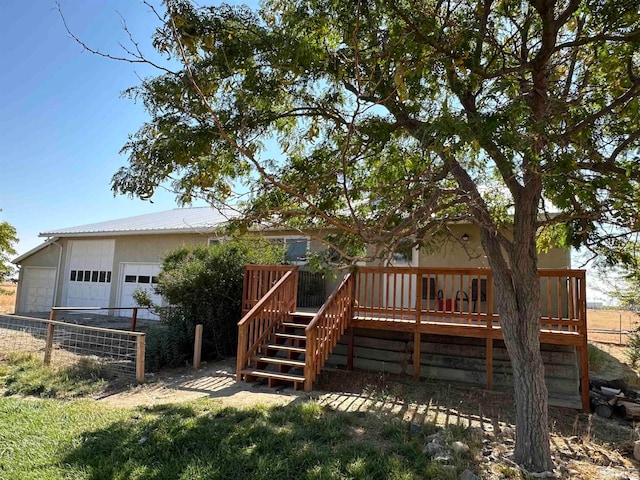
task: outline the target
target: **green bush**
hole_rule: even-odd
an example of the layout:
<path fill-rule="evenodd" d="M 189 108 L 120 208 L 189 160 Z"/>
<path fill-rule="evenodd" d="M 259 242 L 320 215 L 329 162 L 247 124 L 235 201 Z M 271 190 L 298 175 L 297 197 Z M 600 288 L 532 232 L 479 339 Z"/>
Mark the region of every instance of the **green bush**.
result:
<path fill-rule="evenodd" d="M 636 369 L 640 364 L 640 329 L 636 329 L 634 332 L 629 335 L 628 340 L 627 350 L 626 354 L 631 366 Z"/>
<path fill-rule="evenodd" d="M 162 323 L 148 330 L 146 342 L 146 361 L 150 370 L 183 365 L 193 356 L 193 341 L 196 324 L 203 324 L 202 358 L 211 360 L 235 355 L 237 347 L 237 324 L 241 317 L 241 303 L 245 265 L 250 263 L 279 264 L 283 257 L 282 249 L 261 238 L 243 238 L 209 246 L 184 246 L 166 254 L 156 290 L 172 306 L 164 316 Z M 144 303 L 145 299 L 141 297 L 138 301 Z"/>

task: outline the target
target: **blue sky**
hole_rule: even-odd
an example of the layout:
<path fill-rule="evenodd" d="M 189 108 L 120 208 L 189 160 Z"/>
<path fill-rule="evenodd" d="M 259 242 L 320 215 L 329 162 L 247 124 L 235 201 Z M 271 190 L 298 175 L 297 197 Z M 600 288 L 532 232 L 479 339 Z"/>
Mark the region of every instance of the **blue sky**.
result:
<path fill-rule="evenodd" d="M 110 189 L 110 178 L 126 161 L 126 157 L 118 152 L 130 135 L 148 118 L 142 106 L 119 96 L 123 89 L 139 84 L 139 77 L 155 75 L 153 68 L 107 60 L 84 51 L 66 32 L 54 0 L 1 0 L 0 11 L 6 23 L 0 31 L 0 57 L 3 67 L 0 77 L 0 160 L 1 167 L 0 221 L 7 221 L 16 227 L 20 240 L 16 248 L 21 254 L 41 243 L 38 232 L 168 209 L 177 207 L 173 194 L 163 191 L 156 194 L 152 203 L 120 196 L 114 197 Z M 70 29 L 91 47 L 119 55 L 123 53 L 118 43 L 128 43 L 128 37 L 121 24 L 121 15 L 145 52 L 153 55 L 149 39 L 158 22 L 149 8 L 137 0 L 59 0 Z"/>

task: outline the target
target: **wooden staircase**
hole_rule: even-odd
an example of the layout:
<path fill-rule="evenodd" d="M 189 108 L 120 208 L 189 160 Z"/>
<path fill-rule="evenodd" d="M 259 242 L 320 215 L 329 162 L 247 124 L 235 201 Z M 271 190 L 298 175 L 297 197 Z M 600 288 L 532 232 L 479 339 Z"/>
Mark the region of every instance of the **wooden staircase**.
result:
<path fill-rule="evenodd" d="M 311 391 L 314 380 L 353 317 L 353 302 L 355 291 L 355 282 L 352 274 L 347 274 L 341 283 L 322 306 L 317 313 L 296 312 L 297 267 L 279 267 L 272 270 L 267 266 L 246 266 L 245 271 L 245 281 L 243 297 L 243 319 L 239 322 L 238 349 L 236 376 L 237 380 L 253 381 L 265 377 L 269 386 L 275 386 L 284 382 L 292 383 L 295 389 L 302 387 L 306 391 Z"/>
<path fill-rule="evenodd" d="M 305 365 L 306 343 L 305 329 L 316 314 L 303 312 L 291 312 L 288 320 L 280 324 L 271 335 L 269 335 L 263 345 L 259 347 L 256 355 L 252 356 L 250 360 L 251 366 L 240 371 L 241 377 L 248 381 L 254 381 L 260 378 L 266 378 L 269 387 L 275 387 L 284 382 L 293 384 L 295 390 L 304 387 L 305 378 L 304 373 Z"/>

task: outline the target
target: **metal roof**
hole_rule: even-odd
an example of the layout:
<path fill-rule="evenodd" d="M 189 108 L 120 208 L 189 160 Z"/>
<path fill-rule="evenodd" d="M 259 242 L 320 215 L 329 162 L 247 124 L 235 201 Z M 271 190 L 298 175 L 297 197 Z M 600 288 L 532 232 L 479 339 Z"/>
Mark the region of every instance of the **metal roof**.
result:
<path fill-rule="evenodd" d="M 172 210 L 152 213 L 78 226 L 59 229 L 40 233 L 39 237 L 64 237 L 114 235 L 149 234 L 174 233 L 210 233 L 236 215 L 234 211 L 219 211 L 209 207 L 195 207 L 193 208 L 177 208 Z"/>

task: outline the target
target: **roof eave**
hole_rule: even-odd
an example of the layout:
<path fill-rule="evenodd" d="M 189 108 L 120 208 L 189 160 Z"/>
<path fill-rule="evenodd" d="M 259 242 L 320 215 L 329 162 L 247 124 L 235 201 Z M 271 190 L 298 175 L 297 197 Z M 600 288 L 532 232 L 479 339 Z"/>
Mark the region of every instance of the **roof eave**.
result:
<path fill-rule="evenodd" d="M 142 230 L 101 231 L 89 232 L 44 232 L 39 234 L 39 237 L 52 237 L 54 236 L 62 238 L 79 237 L 94 237 L 117 236 L 146 235 L 175 234 L 209 234 L 215 232 L 219 227 L 202 227 L 204 228 L 182 229 L 164 229 Z"/>

